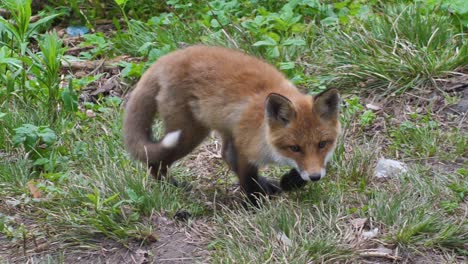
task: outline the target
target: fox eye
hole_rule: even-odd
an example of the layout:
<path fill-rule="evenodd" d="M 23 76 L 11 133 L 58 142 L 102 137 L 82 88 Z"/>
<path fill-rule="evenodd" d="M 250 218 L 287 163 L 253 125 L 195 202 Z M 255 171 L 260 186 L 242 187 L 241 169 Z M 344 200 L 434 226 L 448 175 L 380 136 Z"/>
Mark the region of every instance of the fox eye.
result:
<path fill-rule="evenodd" d="M 327 143 L 327 141 L 320 141 L 318 145 L 319 149 L 321 149 L 325 147 Z"/>
<path fill-rule="evenodd" d="M 289 146 L 289 149 L 293 152 L 300 152 L 301 150 L 301 148 L 297 145 L 292 145 L 294 146 Z"/>

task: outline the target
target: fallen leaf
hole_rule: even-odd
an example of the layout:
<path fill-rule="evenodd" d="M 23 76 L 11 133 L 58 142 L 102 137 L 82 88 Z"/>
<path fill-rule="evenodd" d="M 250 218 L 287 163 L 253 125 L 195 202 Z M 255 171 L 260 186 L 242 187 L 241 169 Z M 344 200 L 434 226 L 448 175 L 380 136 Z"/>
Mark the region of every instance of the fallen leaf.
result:
<path fill-rule="evenodd" d="M 86 111 L 86 116 L 89 118 L 94 118 L 96 115 L 93 110 L 89 109 L 87 110 Z"/>
<path fill-rule="evenodd" d="M 41 192 L 35 185 L 34 181 L 29 181 L 27 184 L 29 190 L 33 197 L 34 198 L 40 198 L 42 197 L 42 193 Z"/>

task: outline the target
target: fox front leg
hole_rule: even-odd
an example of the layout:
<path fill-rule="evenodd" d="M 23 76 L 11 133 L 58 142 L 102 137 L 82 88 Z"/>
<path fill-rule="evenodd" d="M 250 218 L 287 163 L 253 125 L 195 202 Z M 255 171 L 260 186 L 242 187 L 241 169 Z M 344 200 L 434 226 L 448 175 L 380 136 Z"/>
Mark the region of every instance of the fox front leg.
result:
<path fill-rule="evenodd" d="M 299 189 L 303 187 L 307 184 L 307 181 L 303 180 L 299 173 L 296 169 L 291 169 L 289 172 L 283 175 L 280 181 L 280 186 L 282 190 L 287 192 Z"/>
<path fill-rule="evenodd" d="M 255 206 L 259 206 L 259 199 L 263 198 L 264 195 L 276 195 L 281 193 L 281 189 L 278 183 L 276 183 L 258 175 L 258 169 L 255 165 L 250 163 L 244 158 L 237 156 L 237 172 L 242 190 L 244 191 L 247 196 L 248 200 Z"/>

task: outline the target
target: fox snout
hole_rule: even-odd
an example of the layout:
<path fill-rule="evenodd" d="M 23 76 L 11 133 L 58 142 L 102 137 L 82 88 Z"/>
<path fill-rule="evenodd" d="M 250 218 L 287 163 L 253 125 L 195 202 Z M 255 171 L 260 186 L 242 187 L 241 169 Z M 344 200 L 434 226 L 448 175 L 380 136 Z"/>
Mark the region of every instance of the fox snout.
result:
<path fill-rule="evenodd" d="M 319 171 L 312 171 L 310 172 L 301 170 L 300 173 L 301 178 L 306 181 L 317 181 L 321 179 L 325 176 L 326 172 L 325 168 L 323 168 Z"/>

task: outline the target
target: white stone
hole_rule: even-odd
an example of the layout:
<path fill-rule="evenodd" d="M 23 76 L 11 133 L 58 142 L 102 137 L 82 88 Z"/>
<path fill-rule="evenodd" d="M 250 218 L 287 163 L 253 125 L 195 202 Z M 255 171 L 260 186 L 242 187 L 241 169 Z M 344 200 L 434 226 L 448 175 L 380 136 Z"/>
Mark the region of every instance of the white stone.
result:
<path fill-rule="evenodd" d="M 388 159 L 382 158 L 378 160 L 375 170 L 375 177 L 380 178 L 386 178 L 396 176 L 400 174 L 405 173 L 407 172 L 407 168 L 406 164 L 399 161 Z"/>

